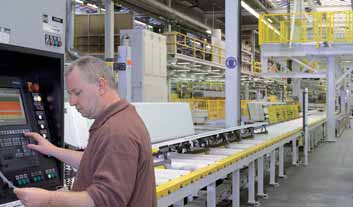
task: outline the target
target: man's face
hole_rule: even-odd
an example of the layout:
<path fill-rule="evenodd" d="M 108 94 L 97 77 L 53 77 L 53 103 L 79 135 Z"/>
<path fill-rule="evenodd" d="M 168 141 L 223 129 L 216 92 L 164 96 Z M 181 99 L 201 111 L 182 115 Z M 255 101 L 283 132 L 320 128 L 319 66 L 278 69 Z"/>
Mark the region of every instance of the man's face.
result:
<path fill-rule="evenodd" d="M 80 71 L 76 67 L 67 75 L 66 79 L 67 89 L 69 96 L 69 102 L 71 106 L 75 106 L 78 111 L 84 117 L 91 119 L 95 119 L 97 115 L 97 111 L 99 107 L 99 89 L 97 84 L 88 83 L 85 79 L 81 77 Z"/>

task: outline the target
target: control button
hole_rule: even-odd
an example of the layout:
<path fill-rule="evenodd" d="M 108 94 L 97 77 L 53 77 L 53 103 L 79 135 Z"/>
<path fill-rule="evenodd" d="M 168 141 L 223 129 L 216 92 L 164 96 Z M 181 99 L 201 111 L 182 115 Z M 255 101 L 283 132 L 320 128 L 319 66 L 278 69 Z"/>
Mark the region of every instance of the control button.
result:
<path fill-rule="evenodd" d="M 43 119 L 43 116 L 42 115 L 38 115 L 38 119 L 41 120 Z"/>
<path fill-rule="evenodd" d="M 40 124 L 40 128 L 43 129 L 45 128 L 44 124 Z"/>
<path fill-rule="evenodd" d="M 43 138 L 47 138 L 47 135 L 44 133 L 42 134 Z"/>

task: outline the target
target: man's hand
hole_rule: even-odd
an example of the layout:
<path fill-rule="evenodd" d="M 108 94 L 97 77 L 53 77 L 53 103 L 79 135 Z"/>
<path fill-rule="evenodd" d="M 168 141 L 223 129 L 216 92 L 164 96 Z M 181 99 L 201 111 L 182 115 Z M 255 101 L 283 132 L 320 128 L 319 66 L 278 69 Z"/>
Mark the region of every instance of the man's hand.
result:
<path fill-rule="evenodd" d="M 55 191 L 49 191 L 37 188 L 15 188 L 14 192 L 24 205 L 26 207 L 49 207 L 53 204 L 52 203 L 55 198 Z"/>
<path fill-rule="evenodd" d="M 47 140 L 43 137 L 37 133 L 33 132 L 27 132 L 29 133 L 24 133 L 25 136 L 33 139 L 38 143 L 37 145 L 33 144 L 28 144 L 28 148 L 38 151 L 43 154 L 48 155 L 53 155 L 53 152 L 57 150 L 57 148 L 56 146 L 52 144 Z"/>

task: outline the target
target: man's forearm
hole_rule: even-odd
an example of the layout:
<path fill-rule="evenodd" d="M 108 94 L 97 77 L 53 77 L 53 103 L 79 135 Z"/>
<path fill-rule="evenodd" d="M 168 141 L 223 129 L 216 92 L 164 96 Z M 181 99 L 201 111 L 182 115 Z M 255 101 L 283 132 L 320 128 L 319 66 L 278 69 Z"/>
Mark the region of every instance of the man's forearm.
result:
<path fill-rule="evenodd" d="M 75 150 L 70 150 L 62 148 L 57 148 L 50 154 L 65 163 L 77 169 L 78 169 L 79 165 L 82 158 L 83 152 L 73 151 Z"/>
<path fill-rule="evenodd" d="M 68 192 L 54 191 L 49 203 L 49 207 L 95 207 L 94 203 L 92 199 L 86 191 L 80 192 Z"/>

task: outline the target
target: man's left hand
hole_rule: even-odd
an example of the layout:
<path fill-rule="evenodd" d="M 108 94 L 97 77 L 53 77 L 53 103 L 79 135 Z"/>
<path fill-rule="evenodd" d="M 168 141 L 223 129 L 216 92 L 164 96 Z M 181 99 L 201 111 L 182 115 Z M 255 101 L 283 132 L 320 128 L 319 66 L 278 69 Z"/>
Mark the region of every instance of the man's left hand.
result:
<path fill-rule="evenodd" d="M 52 199 L 54 199 L 55 195 L 54 191 L 49 191 L 38 188 L 17 188 L 13 191 L 16 195 L 26 207 L 47 207 L 51 205 Z"/>

